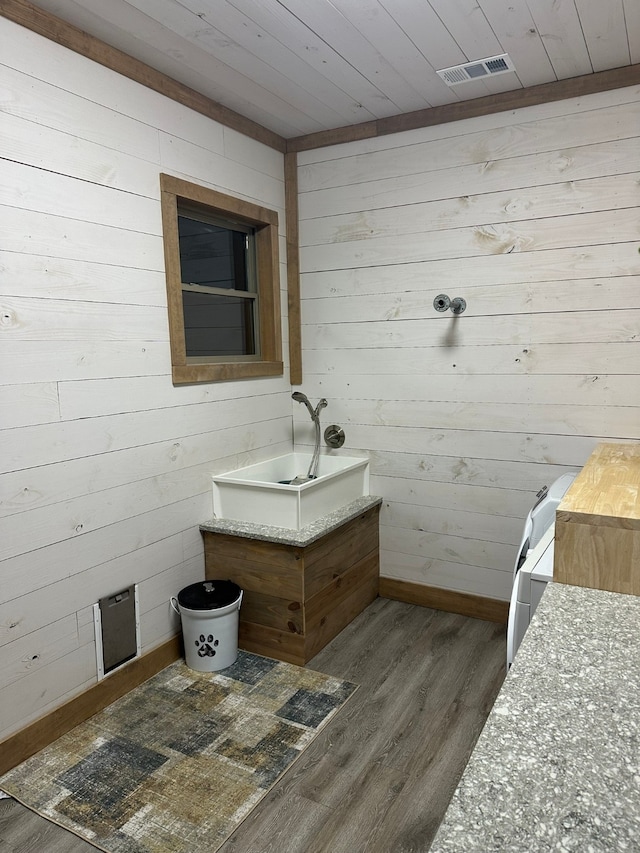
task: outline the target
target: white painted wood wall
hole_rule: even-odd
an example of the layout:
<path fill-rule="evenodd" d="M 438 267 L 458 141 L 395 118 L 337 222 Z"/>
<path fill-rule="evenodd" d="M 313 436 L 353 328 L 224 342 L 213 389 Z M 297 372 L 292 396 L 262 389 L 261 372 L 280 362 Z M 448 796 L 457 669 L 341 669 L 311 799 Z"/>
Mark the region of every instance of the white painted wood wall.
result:
<path fill-rule="evenodd" d="M 284 235 L 283 156 L 0 17 L 2 64 L 0 319 L 0 418 L 2 457 L 0 489 L 0 739 L 90 686 L 97 679 L 91 604 L 133 582 L 140 584 L 142 652 L 160 644 L 178 629 L 167 602 L 182 587 L 205 576 L 199 522 L 211 517 L 210 475 L 292 449 L 289 377 L 175 388 L 171 384 L 158 175 L 162 170 L 278 210 Z M 286 327 L 286 293 L 282 296 L 283 320 Z"/>
<path fill-rule="evenodd" d="M 369 451 L 372 461 L 372 491 L 385 497 L 381 519 L 382 575 L 502 599 L 509 597 L 516 546 L 536 491 L 566 470 L 582 465 L 599 439 L 640 439 L 640 89 L 636 87 L 302 153 L 299 157 L 303 339 L 306 392 L 330 399 L 322 418 L 345 427 L 348 447 Z M 459 317 L 435 312 L 432 299 L 440 293 L 466 298 L 468 309 Z"/>
<path fill-rule="evenodd" d="M 372 454 L 372 491 L 385 496 L 382 520 L 383 575 L 506 599 L 515 545 L 535 490 L 565 470 L 582 464 L 599 438 L 639 438 L 639 169 L 638 89 L 611 93 L 300 154 L 305 393 L 330 399 L 322 421 L 345 426 L 348 450 Z M 1 18 L 2 74 L 0 314 L 0 422 L 3 459 L 0 492 L 0 739 L 91 685 L 96 679 L 91 604 L 133 581 L 140 584 L 144 652 L 175 632 L 168 596 L 204 574 L 199 522 L 211 515 L 209 475 L 291 449 L 291 406 L 288 378 L 174 388 L 171 383 L 157 173 L 166 171 L 275 208 L 283 219 L 282 156 Z M 440 292 L 466 297 L 469 309 L 459 318 L 435 313 L 431 301 Z M 293 405 L 298 443 L 306 444 L 312 432 L 303 407 Z"/>

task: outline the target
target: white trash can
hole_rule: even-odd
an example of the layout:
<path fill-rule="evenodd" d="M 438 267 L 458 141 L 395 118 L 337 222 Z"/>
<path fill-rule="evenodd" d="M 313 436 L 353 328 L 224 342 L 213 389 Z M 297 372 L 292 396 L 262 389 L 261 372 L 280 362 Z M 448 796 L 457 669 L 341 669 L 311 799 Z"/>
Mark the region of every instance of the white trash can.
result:
<path fill-rule="evenodd" d="M 232 665 L 236 660 L 238 652 L 238 636 L 239 614 L 243 593 L 239 586 L 230 580 L 208 580 L 190 585 L 179 592 L 177 598 L 171 597 L 171 606 L 181 617 L 186 663 L 188 667 L 200 672 L 212 672 L 222 670 Z"/>

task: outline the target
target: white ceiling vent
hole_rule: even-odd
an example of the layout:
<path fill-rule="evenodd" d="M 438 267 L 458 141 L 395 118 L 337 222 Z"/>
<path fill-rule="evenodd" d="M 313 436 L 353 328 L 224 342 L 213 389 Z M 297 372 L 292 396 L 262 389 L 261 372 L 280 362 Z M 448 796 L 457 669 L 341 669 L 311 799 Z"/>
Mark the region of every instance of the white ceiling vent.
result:
<path fill-rule="evenodd" d="M 443 69 L 436 72 L 447 85 L 454 86 L 472 80 L 481 79 L 485 77 L 515 71 L 515 67 L 507 53 L 500 55 Z"/>

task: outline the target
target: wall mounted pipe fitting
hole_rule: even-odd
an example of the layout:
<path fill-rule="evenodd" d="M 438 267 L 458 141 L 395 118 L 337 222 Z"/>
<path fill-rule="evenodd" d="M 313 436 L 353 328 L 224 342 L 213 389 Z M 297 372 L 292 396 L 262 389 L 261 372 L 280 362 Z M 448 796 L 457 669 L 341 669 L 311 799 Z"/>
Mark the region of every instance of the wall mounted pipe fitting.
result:
<path fill-rule="evenodd" d="M 438 312 L 444 312 L 450 308 L 454 315 L 458 315 L 464 312 L 466 308 L 466 301 L 461 297 L 456 297 L 451 300 L 447 294 L 440 294 L 434 298 L 433 305 Z"/>

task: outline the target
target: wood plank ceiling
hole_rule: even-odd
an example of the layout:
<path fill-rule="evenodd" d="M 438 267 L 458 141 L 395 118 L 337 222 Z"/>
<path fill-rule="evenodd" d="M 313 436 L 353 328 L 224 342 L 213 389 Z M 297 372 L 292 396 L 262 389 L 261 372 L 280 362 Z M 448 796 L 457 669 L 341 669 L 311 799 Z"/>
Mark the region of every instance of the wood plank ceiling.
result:
<path fill-rule="evenodd" d="M 220 103 L 287 138 L 606 70 L 640 62 L 640 0 L 106 0 L 36 0 L 35 5 L 65 20 Z M 508 52 L 516 71 L 448 87 L 435 73 L 439 69 Z"/>

